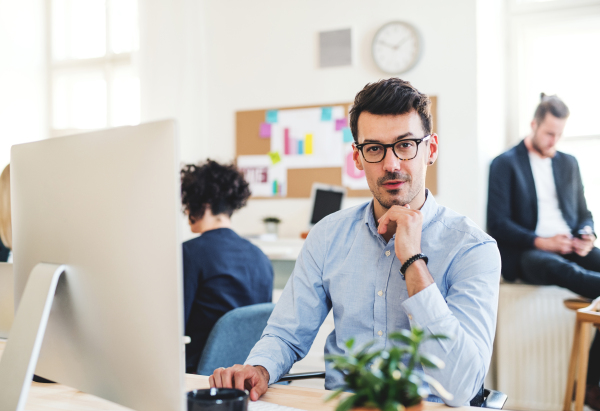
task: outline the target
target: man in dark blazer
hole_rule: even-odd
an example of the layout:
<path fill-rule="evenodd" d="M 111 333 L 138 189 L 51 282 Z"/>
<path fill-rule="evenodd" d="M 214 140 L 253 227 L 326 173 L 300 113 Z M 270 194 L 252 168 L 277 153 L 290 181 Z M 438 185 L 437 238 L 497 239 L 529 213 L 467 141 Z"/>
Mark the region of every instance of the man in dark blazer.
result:
<path fill-rule="evenodd" d="M 496 239 L 502 259 L 502 275 L 506 280 L 513 281 L 519 278 L 528 283 L 539 285 L 559 285 L 587 298 L 600 297 L 600 250 L 593 245 L 596 238 L 592 216 L 587 208 L 583 186 L 577 161 L 574 157 L 556 150 L 556 144 L 561 136 L 569 114 L 567 106 L 557 97 L 542 95 L 531 124 L 532 132 L 516 146 L 494 159 L 490 167 L 487 218 L 487 228 L 490 235 Z M 600 339 L 597 335 L 591 349 L 588 370 L 588 389 L 586 393 L 586 403 L 596 410 L 600 410 Z"/>

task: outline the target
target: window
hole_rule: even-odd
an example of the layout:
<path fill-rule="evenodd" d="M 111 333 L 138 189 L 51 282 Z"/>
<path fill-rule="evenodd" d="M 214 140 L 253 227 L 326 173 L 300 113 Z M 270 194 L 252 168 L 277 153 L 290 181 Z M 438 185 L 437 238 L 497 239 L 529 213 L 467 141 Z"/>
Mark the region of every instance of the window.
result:
<path fill-rule="evenodd" d="M 600 218 L 600 175 L 596 169 L 600 147 L 600 122 L 597 114 L 599 105 L 598 100 L 600 93 L 600 77 L 597 72 L 600 64 L 600 2 L 595 1 L 593 5 L 582 6 L 582 1 L 566 3 L 562 0 L 535 1 L 531 0 L 510 0 L 528 4 L 529 9 L 511 13 L 510 21 L 512 36 L 511 42 L 512 56 L 511 71 L 512 81 L 510 117 L 511 121 L 512 142 L 515 143 L 530 132 L 530 124 L 541 93 L 556 94 L 568 105 L 571 112 L 563 137 L 558 146 L 559 150 L 572 154 L 578 159 L 584 183 L 588 207 L 596 217 L 597 222 Z M 549 7 L 553 4 L 562 6 L 559 11 Z"/>
<path fill-rule="evenodd" d="M 89 130 L 115 126 L 138 124 L 140 117 L 140 100 L 139 79 L 132 60 L 132 55 L 138 49 L 137 0 L 48 0 L 50 5 L 50 36 L 51 40 L 50 65 L 51 136 L 56 136 L 83 130 Z"/>

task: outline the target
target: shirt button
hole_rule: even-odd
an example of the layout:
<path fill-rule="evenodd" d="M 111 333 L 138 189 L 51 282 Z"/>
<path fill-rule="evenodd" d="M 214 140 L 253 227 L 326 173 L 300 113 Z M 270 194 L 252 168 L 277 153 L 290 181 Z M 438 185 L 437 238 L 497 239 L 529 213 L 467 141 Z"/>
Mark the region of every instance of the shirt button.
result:
<path fill-rule="evenodd" d="M 386 256 L 390 256 L 390 254 L 391 254 L 389 250 L 388 249 L 385 253 Z"/>
<path fill-rule="evenodd" d="M 382 296 L 383 295 L 383 291 L 380 290 L 378 293 L 379 296 Z"/>
<path fill-rule="evenodd" d="M 408 315 L 409 320 L 413 320 L 411 319 L 413 318 L 411 314 L 408 314 Z"/>
<path fill-rule="evenodd" d="M 380 329 L 380 331 L 378 331 L 378 335 L 381 336 L 383 335 L 383 333 Z"/>

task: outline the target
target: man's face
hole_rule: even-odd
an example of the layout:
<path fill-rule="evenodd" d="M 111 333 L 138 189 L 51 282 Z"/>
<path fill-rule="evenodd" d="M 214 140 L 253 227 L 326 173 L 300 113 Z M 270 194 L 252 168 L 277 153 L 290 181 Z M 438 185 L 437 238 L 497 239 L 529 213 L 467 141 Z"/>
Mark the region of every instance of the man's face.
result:
<path fill-rule="evenodd" d="M 534 149 L 544 157 L 553 157 L 556 152 L 556 145 L 563 133 L 567 119 L 561 119 L 554 116 L 548 113 L 540 124 L 534 119 L 531 124 L 533 135 L 531 142 Z"/>
<path fill-rule="evenodd" d="M 434 161 L 437 156 L 437 137 L 434 133 L 428 141 L 420 143 L 416 157 L 412 160 L 402 161 L 395 156 L 391 148 L 388 148 L 384 159 L 378 163 L 369 163 L 365 161 L 360 151 L 354 148 L 353 158 L 358 169 L 364 170 L 369 187 L 374 197 L 385 209 L 389 209 L 392 205 L 399 205 L 403 206 L 412 202 L 419 193 L 424 191 L 427 162 Z M 420 117 L 415 110 L 403 115 L 375 115 L 368 112 L 361 112 L 358 121 L 358 143 L 372 142 L 391 144 L 403 139 L 420 139 L 425 137 Z"/>

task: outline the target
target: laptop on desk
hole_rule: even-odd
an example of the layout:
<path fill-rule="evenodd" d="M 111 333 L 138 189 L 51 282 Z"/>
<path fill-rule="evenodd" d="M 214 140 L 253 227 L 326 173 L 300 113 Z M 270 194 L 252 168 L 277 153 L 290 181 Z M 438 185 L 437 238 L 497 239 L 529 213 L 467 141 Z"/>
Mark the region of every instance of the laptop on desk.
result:
<path fill-rule="evenodd" d="M 8 334 L 10 330 L 14 317 L 14 288 L 13 265 L 12 263 L 0 263 L 0 340 L 8 338 Z"/>

